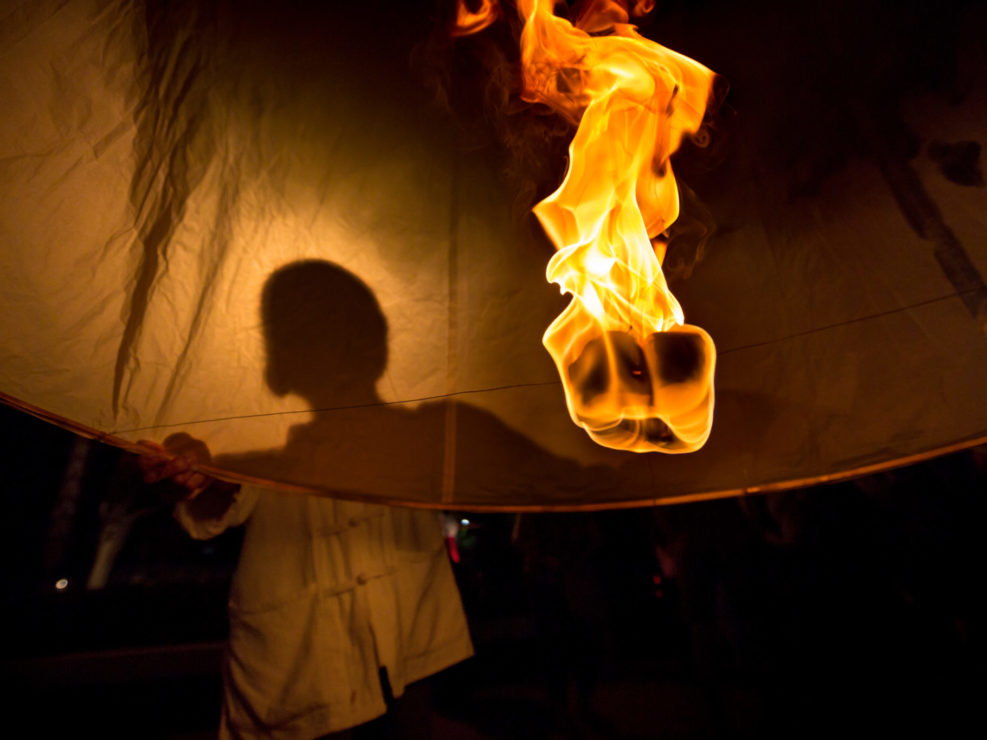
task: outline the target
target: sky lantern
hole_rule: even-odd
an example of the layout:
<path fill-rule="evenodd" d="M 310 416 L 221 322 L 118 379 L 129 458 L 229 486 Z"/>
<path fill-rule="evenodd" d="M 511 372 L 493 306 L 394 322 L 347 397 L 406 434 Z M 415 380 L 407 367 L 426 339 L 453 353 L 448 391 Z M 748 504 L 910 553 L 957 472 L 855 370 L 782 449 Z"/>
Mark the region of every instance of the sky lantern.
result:
<path fill-rule="evenodd" d="M 874 3 L 724 11 L 718 3 L 687 8 L 588 0 L 566 8 L 538 0 L 338 9 L 295 5 L 153 4 L 80 0 L 61 6 L 27 5 L 3 18 L 0 63 L 0 395 L 6 402 L 76 431 L 133 450 L 140 439 L 196 438 L 211 450 L 210 471 L 226 478 L 355 499 L 441 508 L 570 509 L 641 505 L 756 492 L 855 475 L 987 441 L 987 207 L 979 152 L 987 127 L 981 8 L 948 2 L 946 8 L 885 11 Z"/>

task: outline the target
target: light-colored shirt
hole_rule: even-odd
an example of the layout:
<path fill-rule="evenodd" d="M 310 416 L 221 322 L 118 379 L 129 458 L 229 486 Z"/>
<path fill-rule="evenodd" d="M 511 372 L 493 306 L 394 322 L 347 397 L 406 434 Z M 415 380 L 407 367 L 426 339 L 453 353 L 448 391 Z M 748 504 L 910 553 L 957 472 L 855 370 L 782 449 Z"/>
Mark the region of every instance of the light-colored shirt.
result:
<path fill-rule="evenodd" d="M 400 697 L 406 685 L 443 669 L 472 655 L 472 643 L 435 512 L 387 507 L 243 487 L 221 518 L 198 520 L 187 505 L 178 504 L 174 516 L 194 538 L 208 538 L 246 521 L 246 533 L 229 601 L 230 637 L 224 669 L 224 700 L 220 737 L 247 738 L 312 738 L 367 722 L 386 711 L 378 670 L 385 667 L 394 695 Z"/>

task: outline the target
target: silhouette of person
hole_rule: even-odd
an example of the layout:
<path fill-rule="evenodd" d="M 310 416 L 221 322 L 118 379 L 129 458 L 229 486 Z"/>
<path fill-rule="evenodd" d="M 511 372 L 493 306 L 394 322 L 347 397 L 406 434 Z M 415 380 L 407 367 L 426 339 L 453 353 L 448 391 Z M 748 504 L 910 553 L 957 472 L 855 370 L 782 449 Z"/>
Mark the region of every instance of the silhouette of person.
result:
<path fill-rule="evenodd" d="M 266 382 L 279 395 L 292 393 L 303 397 L 314 413 L 309 422 L 292 427 L 284 448 L 218 457 L 219 466 L 267 480 L 289 480 L 344 497 L 380 501 L 416 501 L 453 507 L 457 490 L 469 492 L 470 503 L 531 503 L 531 485 L 537 485 L 540 500 L 576 501 L 579 489 L 598 491 L 616 488 L 612 469 L 588 467 L 554 456 L 482 409 L 449 400 L 424 403 L 413 409 L 383 402 L 375 389 L 387 366 L 387 322 L 372 292 L 364 283 L 338 265 L 316 259 L 287 264 L 267 280 L 262 299 L 262 313 L 267 353 Z"/>

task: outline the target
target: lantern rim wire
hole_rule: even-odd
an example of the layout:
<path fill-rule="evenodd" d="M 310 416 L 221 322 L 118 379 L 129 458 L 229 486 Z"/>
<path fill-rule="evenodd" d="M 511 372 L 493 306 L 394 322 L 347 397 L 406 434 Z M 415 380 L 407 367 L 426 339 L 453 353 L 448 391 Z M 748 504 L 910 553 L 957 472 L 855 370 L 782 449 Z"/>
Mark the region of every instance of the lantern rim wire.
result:
<path fill-rule="evenodd" d="M 642 508 L 698 502 L 780 492 L 840 482 L 913 465 L 987 444 L 987 435 L 978 435 L 960 441 L 921 452 L 813 476 L 778 480 L 756 485 L 696 492 L 662 497 L 649 497 L 580 503 L 573 502 L 518 504 L 496 504 L 453 501 L 427 501 L 380 496 L 256 477 L 208 465 L 197 466 L 197 470 L 214 478 L 236 484 L 256 485 L 290 494 L 314 495 L 372 504 L 419 509 L 491 513 L 585 512 Z M 56 414 L 0 391 L 0 402 L 15 409 L 82 437 L 136 454 L 146 453 L 146 448 L 138 443 L 123 438 L 112 432 L 105 432 Z M 147 428 L 147 430 L 186 425 L 174 424 Z M 293 412 L 275 412 L 280 415 Z"/>

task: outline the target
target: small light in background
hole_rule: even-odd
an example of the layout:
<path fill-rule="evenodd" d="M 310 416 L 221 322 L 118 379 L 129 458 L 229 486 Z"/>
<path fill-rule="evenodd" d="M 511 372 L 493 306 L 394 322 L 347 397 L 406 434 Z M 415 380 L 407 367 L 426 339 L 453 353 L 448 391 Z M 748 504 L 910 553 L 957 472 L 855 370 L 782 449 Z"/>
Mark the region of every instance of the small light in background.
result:
<path fill-rule="evenodd" d="M 64 578 L 57 580 L 54 587 L 58 590 L 65 590 L 68 586 L 68 580 Z"/>
<path fill-rule="evenodd" d="M 468 527 L 470 524 L 470 520 L 465 518 L 464 518 L 460 520 L 460 525 L 464 527 Z"/>

